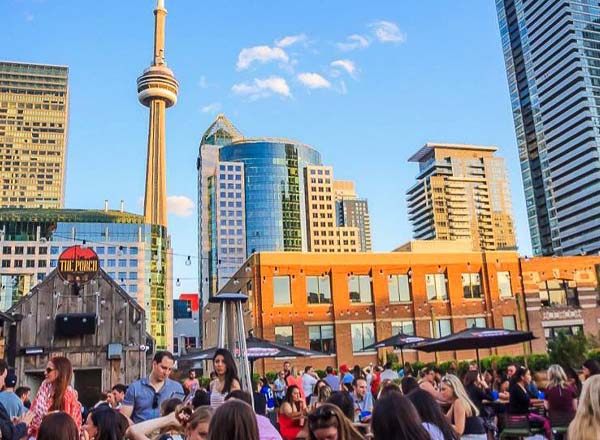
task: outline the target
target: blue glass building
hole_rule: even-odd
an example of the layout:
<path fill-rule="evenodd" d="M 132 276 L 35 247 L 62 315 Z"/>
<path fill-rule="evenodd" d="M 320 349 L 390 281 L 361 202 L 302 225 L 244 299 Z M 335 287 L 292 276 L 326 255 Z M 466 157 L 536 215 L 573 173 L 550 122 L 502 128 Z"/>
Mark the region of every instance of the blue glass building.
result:
<path fill-rule="evenodd" d="M 244 164 L 245 208 L 246 220 L 245 231 L 247 256 L 259 251 L 307 251 L 305 184 L 303 169 L 310 165 L 321 165 L 320 153 L 310 147 L 293 141 L 272 139 L 242 139 L 221 148 L 219 152 L 219 160 L 229 162 L 240 162 Z"/>
<path fill-rule="evenodd" d="M 532 0 L 496 0 L 497 10 L 508 79 L 533 250 L 536 255 L 563 255 L 596 254 L 600 251 L 600 9 L 597 1 L 585 0 L 558 0 L 554 1 Z"/>

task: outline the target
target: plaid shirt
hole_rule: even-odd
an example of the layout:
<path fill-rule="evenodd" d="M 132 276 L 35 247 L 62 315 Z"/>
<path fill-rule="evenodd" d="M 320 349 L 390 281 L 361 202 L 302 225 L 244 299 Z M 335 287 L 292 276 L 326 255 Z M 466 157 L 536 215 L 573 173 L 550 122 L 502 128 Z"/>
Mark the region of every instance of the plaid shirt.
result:
<path fill-rule="evenodd" d="M 49 413 L 49 409 L 52 404 L 52 400 L 54 392 L 54 388 L 51 382 L 44 380 L 40 387 L 31 407 L 31 411 L 33 414 L 33 418 L 29 427 L 28 436 L 36 438 L 41 424 L 44 417 Z M 79 430 L 81 430 L 82 420 L 81 404 L 78 400 L 77 392 L 69 385 L 65 391 L 64 400 L 64 412 L 70 415 L 75 422 Z"/>

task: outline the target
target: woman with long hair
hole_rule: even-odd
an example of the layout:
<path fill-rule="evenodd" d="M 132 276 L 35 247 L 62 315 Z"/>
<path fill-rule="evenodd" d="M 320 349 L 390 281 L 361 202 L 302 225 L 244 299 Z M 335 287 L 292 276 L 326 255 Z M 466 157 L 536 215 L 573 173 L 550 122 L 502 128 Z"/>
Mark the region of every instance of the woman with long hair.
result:
<path fill-rule="evenodd" d="M 55 412 L 45 416 L 37 430 L 37 440 L 54 440 L 58 439 L 63 440 L 79 440 L 79 430 L 72 417 L 64 412 Z"/>
<path fill-rule="evenodd" d="M 557 416 L 569 420 L 574 417 L 577 406 L 577 391 L 573 386 L 568 383 L 566 373 L 560 365 L 553 364 L 547 370 L 548 382 L 545 395 L 546 395 L 545 405 L 549 412 L 549 415 L 551 420 Z"/>
<path fill-rule="evenodd" d="M 298 387 L 301 394 L 302 399 L 306 400 L 305 393 L 302 381 L 301 372 L 295 365 L 290 368 L 290 374 L 286 377 L 286 381 L 288 388 L 292 385 Z"/>
<path fill-rule="evenodd" d="M 564 368 L 567 379 L 567 383 L 573 387 L 576 391 L 576 397 L 579 398 L 582 390 L 582 382 L 577 372 L 572 366 L 568 366 Z"/>
<path fill-rule="evenodd" d="M 301 395 L 299 386 L 292 385 L 288 387 L 286 395 L 280 407 L 279 415 L 278 419 L 280 427 L 280 432 L 283 439 L 288 440 L 297 438 L 301 435 L 304 435 L 304 417 L 307 411 L 305 401 Z"/>
<path fill-rule="evenodd" d="M 45 370 L 45 379 L 42 383 L 34 400 L 30 410 L 33 414 L 33 418 L 29 428 L 28 437 L 36 437 L 44 416 L 53 411 L 62 411 L 70 415 L 73 419 L 78 429 L 82 427 L 82 418 L 81 405 L 78 400 L 77 392 L 70 385 L 73 375 L 73 370 L 70 361 L 65 357 L 58 356 L 50 359 Z"/>
<path fill-rule="evenodd" d="M 259 436 L 255 413 L 247 403 L 237 399 L 230 399 L 218 408 L 215 412 L 210 422 L 208 433 L 208 440 L 259 440 Z"/>
<path fill-rule="evenodd" d="M 177 432 L 177 434 L 167 434 L 173 439 L 179 437 L 188 440 L 206 440 L 208 437 L 208 430 L 210 421 L 214 410 L 208 406 L 203 406 L 198 408 L 193 412 L 190 406 L 182 405 L 173 412 L 168 415 L 138 423 L 130 426 L 126 433 L 127 438 L 133 440 L 151 440 L 148 436 L 157 431 L 162 432 L 168 431 L 173 432 Z M 165 438 L 164 433 L 158 438 Z"/>
<path fill-rule="evenodd" d="M 308 419 L 309 436 L 310 440 L 327 440 L 331 439 L 342 440 L 363 440 L 364 438 L 360 433 L 347 418 L 338 407 L 332 404 L 325 403 L 309 414 Z"/>
<path fill-rule="evenodd" d="M 128 422 L 126 418 L 117 411 L 105 405 L 94 409 L 89 413 L 83 428 L 84 437 L 87 439 L 100 440 L 122 440 L 128 427 Z"/>
<path fill-rule="evenodd" d="M 459 437 L 445 417 L 438 403 L 429 392 L 417 388 L 406 396 L 411 402 L 421 417 L 422 425 L 428 432 L 433 440 L 459 440 Z"/>
<path fill-rule="evenodd" d="M 311 397 L 311 401 L 310 408 L 311 411 L 315 409 L 320 406 L 327 401 L 333 392 L 327 382 L 322 379 L 320 379 L 315 385 L 314 391 Z"/>
<path fill-rule="evenodd" d="M 483 421 L 479 416 L 479 411 L 477 407 L 469 397 L 459 378 L 454 375 L 448 374 L 442 378 L 442 387 L 441 392 L 443 400 L 452 403 L 446 415 L 447 419 L 461 439 L 466 440 L 487 440 L 487 436 Z"/>
<path fill-rule="evenodd" d="M 213 368 L 217 378 L 210 383 L 210 404 L 212 408 L 217 408 L 223 404 L 228 393 L 234 390 L 241 389 L 237 368 L 233 357 L 227 349 L 218 348 L 213 357 Z"/>
<path fill-rule="evenodd" d="M 568 435 L 568 440 L 578 440 L 597 439 L 600 432 L 600 375 L 594 375 L 584 382 L 577 411 L 574 419 L 569 426 Z"/>
<path fill-rule="evenodd" d="M 545 432 L 546 438 L 551 439 L 552 437 L 549 420 L 538 414 L 531 413 L 529 409 L 531 405 L 531 400 L 527 388 L 532 379 L 530 371 L 527 367 L 519 366 L 511 378 L 509 390 L 509 403 L 507 409 L 508 414 L 521 415 L 527 416 L 531 425 L 535 427 L 543 427 Z"/>
<path fill-rule="evenodd" d="M 371 426 L 375 439 L 396 440 L 430 440 L 431 438 L 427 430 L 423 427 L 418 413 L 411 401 L 397 392 L 392 392 L 379 399 L 375 403 L 371 422 Z"/>

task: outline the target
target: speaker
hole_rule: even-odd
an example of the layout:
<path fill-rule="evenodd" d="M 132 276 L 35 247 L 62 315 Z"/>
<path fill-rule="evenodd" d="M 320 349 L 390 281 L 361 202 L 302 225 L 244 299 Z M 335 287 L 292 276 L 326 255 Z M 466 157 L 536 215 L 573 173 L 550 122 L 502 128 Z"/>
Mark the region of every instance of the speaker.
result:
<path fill-rule="evenodd" d="M 93 313 L 70 313 L 66 314 L 57 314 L 55 322 L 55 336 L 70 337 L 82 335 L 88 335 L 95 334 L 96 328 L 97 316 Z"/>

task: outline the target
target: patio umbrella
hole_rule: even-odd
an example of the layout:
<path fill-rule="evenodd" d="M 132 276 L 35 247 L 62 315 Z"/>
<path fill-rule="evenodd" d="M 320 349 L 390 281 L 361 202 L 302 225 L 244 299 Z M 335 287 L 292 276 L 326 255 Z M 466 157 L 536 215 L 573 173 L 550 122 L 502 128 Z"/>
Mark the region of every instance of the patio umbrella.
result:
<path fill-rule="evenodd" d="M 429 338 L 421 337 L 417 336 L 409 335 L 403 333 L 399 333 L 393 336 L 365 347 L 363 350 L 382 348 L 385 347 L 392 347 L 400 349 L 401 355 L 402 366 L 404 366 L 404 361 L 403 350 L 405 347 L 409 348 L 415 344 L 432 340 Z"/>
<path fill-rule="evenodd" d="M 472 327 L 450 335 L 437 339 L 415 344 L 413 348 L 426 352 L 449 351 L 475 349 L 476 351 L 478 369 L 480 364 L 479 349 L 486 348 L 490 348 L 515 344 L 530 341 L 535 339 L 533 332 L 479 327 Z"/>
<path fill-rule="evenodd" d="M 255 360 L 265 358 L 290 357 L 299 357 L 324 356 L 324 353 L 307 349 L 279 344 L 252 336 L 246 338 L 247 355 L 253 371 L 253 365 Z M 218 347 L 213 347 L 207 349 L 180 357 L 181 360 L 197 361 L 210 360 L 213 358 Z"/>

